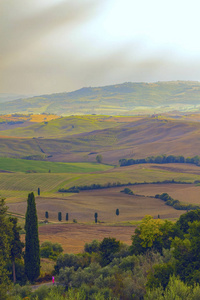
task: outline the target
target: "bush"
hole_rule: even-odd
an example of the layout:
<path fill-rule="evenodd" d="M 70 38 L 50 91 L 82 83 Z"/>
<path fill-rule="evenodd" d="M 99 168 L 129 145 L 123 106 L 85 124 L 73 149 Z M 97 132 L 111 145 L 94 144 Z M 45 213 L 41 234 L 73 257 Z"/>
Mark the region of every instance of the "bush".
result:
<path fill-rule="evenodd" d="M 42 258 L 50 258 L 55 259 L 57 258 L 59 254 L 63 252 L 63 250 L 62 246 L 58 243 L 53 243 L 49 241 L 45 241 L 45 242 L 41 244 L 40 250 L 40 254 Z"/>
<path fill-rule="evenodd" d="M 99 253 L 99 248 L 100 242 L 96 240 L 94 240 L 90 243 L 86 243 L 84 247 L 84 251 L 91 254 L 93 252 L 97 253 L 98 251 Z"/>

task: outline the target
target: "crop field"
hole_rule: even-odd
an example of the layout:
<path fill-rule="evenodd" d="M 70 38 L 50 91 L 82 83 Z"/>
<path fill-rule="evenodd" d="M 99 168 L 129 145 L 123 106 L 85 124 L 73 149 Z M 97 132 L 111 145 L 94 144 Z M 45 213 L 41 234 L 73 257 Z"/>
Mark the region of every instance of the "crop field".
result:
<path fill-rule="evenodd" d="M 60 199 L 58 198 L 42 197 L 40 196 L 36 198 L 38 216 L 40 220 L 44 219 L 45 211 L 49 211 L 49 221 L 57 222 L 58 212 L 62 212 L 63 220 L 65 219 L 65 214 L 69 212 L 69 219 L 71 223 L 74 218 L 79 222 L 84 223 L 94 223 L 94 213 L 97 212 L 100 221 L 106 223 L 112 223 L 138 221 L 142 219 L 145 215 L 149 214 L 155 217 L 159 216 L 165 219 L 174 219 L 179 217 L 179 215 L 184 212 L 178 211 L 171 207 L 166 205 L 162 200 L 150 197 L 130 195 L 119 192 L 123 189 L 118 187 L 119 188 L 112 188 L 100 190 L 86 191 L 81 191 L 80 193 L 71 195 L 65 195 L 65 198 Z M 24 202 L 8 203 L 9 211 L 19 214 L 25 215 L 26 209 L 26 203 Z M 120 211 L 119 217 L 115 214 L 117 207 Z"/>
<path fill-rule="evenodd" d="M 0 157 L 0 171 L 3 170 L 14 172 L 23 172 L 32 171 L 42 173 L 48 173 L 49 171 L 52 173 L 86 173 L 104 171 L 105 171 L 110 169 L 114 167 L 112 166 L 102 164 L 92 163 L 65 163 L 53 162 L 45 161 L 27 160 L 23 159 L 5 158 Z"/>
<path fill-rule="evenodd" d="M 176 199 L 184 203 L 191 204 L 196 204 L 200 206 L 200 196 L 199 198 L 200 192 L 200 187 L 199 185 L 191 184 L 157 184 L 153 185 L 149 184 L 150 185 L 134 186 L 132 189 L 136 194 L 148 196 L 154 196 L 157 194 L 167 193 L 174 199 Z"/>
<path fill-rule="evenodd" d="M 105 237 L 114 237 L 130 245 L 131 243 L 131 238 L 137 225 L 145 215 L 149 214 L 156 218 L 160 215 L 162 219 L 176 220 L 185 211 L 179 211 L 165 204 L 162 200 L 150 197 L 129 195 L 120 192 L 122 188 L 112 188 L 108 189 L 89 191 L 83 191 L 78 194 L 69 195 L 65 195 L 65 198 L 36 197 L 36 202 L 38 215 L 40 222 L 45 220 L 45 212 L 48 211 L 50 223 L 39 227 L 39 233 L 40 243 L 46 240 L 61 243 L 65 252 L 72 253 L 77 253 L 82 251 L 85 243 L 90 242 L 94 239 L 102 240 Z M 16 203 L 8 203 L 9 211 L 16 215 L 24 215 L 26 210 L 26 202 L 18 202 Z M 100 223 L 94 224 L 94 213 L 98 212 L 98 219 Z M 58 223 L 58 214 L 59 210 L 62 214 L 62 221 Z M 67 212 L 69 215 L 69 221 L 65 222 L 65 216 Z M 119 210 L 119 216 L 115 215 L 117 207 Z M 73 223 L 74 218 L 78 223 Z"/>
<path fill-rule="evenodd" d="M 41 191 L 41 196 L 61 199 L 67 195 L 57 192 L 59 188 L 68 188 L 74 186 L 97 184 L 104 184 L 118 182 L 125 184 L 129 182 L 133 183 L 136 182 L 140 183 L 169 180 L 183 181 L 192 183 L 196 180 L 200 180 L 200 169 L 198 166 L 190 165 L 187 174 L 187 164 L 177 164 L 172 167 L 164 165 L 157 167 L 158 165 L 153 164 L 135 165 L 115 168 L 108 166 L 99 164 L 70 164 L 73 168 L 75 165 L 80 172 L 81 168 L 81 165 L 86 166 L 85 171 L 89 170 L 91 173 L 35 173 L 10 173 L 0 172 L 0 195 L 8 200 L 6 202 L 15 202 L 21 200 L 26 201 L 27 193 L 32 191 L 36 193 L 39 186 Z M 42 164 L 47 162 L 37 162 Z M 100 173 L 96 171 L 99 169 Z"/>
<path fill-rule="evenodd" d="M 100 241 L 107 237 L 115 237 L 116 239 L 129 245 L 131 245 L 131 237 L 134 233 L 136 226 L 107 226 L 99 224 L 92 225 L 82 224 L 47 224 L 49 225 L 39 226 L 39 238 L 41 243 L 47 240 L 53 242 L 53 243 L 57 242 L 61 244 L 63 248 L 65 253 L 80 253 L 83 251 L 85 243 L 88 243 L 95 239 Z M 23 242 L 25 239 L 25 235 L 20 236 Z"/>
<path fill-rule="evenodd" d="M 184 211 L 180 211 L 166 205 L 162 200 L 154 198 L 155 194 L 166 192 L 175 199 L 177 199 L 182 202 L 200 205 L 199 194 L 200 190 L 200 186 L 193 184 L 146 184 L 129 186 L 136 195 L 127 195 L 120 192 L 125 187 L 119 187 L 106 189 L 82 191 L 76 194 L 68 193 L 58 193 L 58 189 L 63 187 L 67 188 L 80 185 L 90 185 L 95 183 L 99 183 L 103 184 L 117 182 L 125 183 L 132 182 L 148 182 L 168 180 L 172 180 L 183 181 L 192 183 L 196 180 L 200 180 L 200 169 L 198 166 L 185 164 L 169 164 L 165 165 L 147 164 L 122 167 L 112 167 L 99 172 L 83 173 L 24 173 L 20 172 L 10 173 L 0 172 L 0 196 L 6 198 L 6 203 L 9 208 L 9 213 L 19 217 L 21 226 L 23 227 L 26 208 L 26 202 L 28 193 L 34 191 L 36 196 L 36 200 L 39 222 L 45 221 L 45 212 L 49 211 L 49 224 L 40 226 L 39 228 L 40 236 L 40 241 L 49 240 L 61 243 L 66 251 L 76 253 L 82 251 L 84 244 L 91 241 L 96 238 L 100 240 L 107 236 L 111 236 L 130 244 L 132 235 L 135 227 L 145 215 L 149 214 L 156 218 L 159 216 L 163 219 L 176 220 Z M 94 224 L 94 213 L 97 212 L 99 223 Z M 62 212 L 62 222 L 58 222 L 58 212 Z M 42 194 L 37 197 L 37 190 L 39 186 Z M 66 212 L 69 214 L 69 222 L 65 221 Z M 117 207 L 120 212 L 119 216 L 115 216 Z M 74 218 L 78 223 L 73 223 Z"/>

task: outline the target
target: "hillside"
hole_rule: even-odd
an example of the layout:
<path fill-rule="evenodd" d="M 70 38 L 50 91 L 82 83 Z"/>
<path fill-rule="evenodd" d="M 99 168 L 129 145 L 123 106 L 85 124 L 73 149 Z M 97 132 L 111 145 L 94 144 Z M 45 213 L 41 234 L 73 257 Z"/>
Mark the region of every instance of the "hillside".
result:
<path fill-rule="evenodd" d="M 103 157 L 103 162 L 113 164 L 117 164 L 119 159 L 124 158 L 143 158 L 154 155 L 167 154 L 184 155 L 185 157 L 199 155 L 200 143 L 199 137 L 200 133 L 200 122 L 188 122 L 155 118 L 144 118 L 133 122 L 116 124 L 110 128 L 95 130 L 95 126 L 90 125 L 90 131 L 78 134 L 68 135 L 65 130 L 62 137 L 58 138 L 17 138 L 0 136 L 0 150 L 1 156 L 15 157 L 22 158 L 32 155 L 40 156 L 36 158 L 41 158 L 53 161 L 74 162 L 78 162 L 95 161 L 96 155 L 100 153 Z M 56 122 L 63 119 L 57 119 L 50 122 Z M 62 130 L 59 134 L 62 135 Z"/>
<path fill-rule="evenodd" d="M 31 137 L 54 138 L 65 137 L 69 135 L 79 134 L 80 133 L 89 132 L 92 130 L 99 130 L 118 126 L 118 123 L 124 123 L 129 121 L 127 120 L 136 120 L 140 119 L 136 117 L 128 118 L 118 118 L 98 116 L 79 116 L 63 117 L 52 120 L 48 120 L 48 114 L 44 121 L 39 123 L 29 122 L 24 122 L 23 126 L 19 124 L 20 125 L 14 123 L 14 125 L 8 126 L 9 123 L 0 123 L 0 135 L 16 137 Z M 33 121 L 37 118 L 32 118 Z M 38 115 L 39 117 L 44 115 Z"/>
<path fill-rule="evenodd" d="M 43 95 L 2 103 L 0 103 L 0 110 L 2 114 L 11 113 L 40 113 L 44 112 L 49 113 L 54 113 L 60 115 L 85 114 L 97 114 L 122 115 L 145 112 L 154 113 L 155 108 L 160 111 L 171 111 L 177 109 L 184 111 L 197 110 L 199 109 L 200 97 L 200 82 L 184 81 L 172 81 L 170 82 L 142 83 L 126 83 L 101 87 L 88 87 L 77 90 L 73 92 L 65 93 L 60 93 L 48 95 Z"/>

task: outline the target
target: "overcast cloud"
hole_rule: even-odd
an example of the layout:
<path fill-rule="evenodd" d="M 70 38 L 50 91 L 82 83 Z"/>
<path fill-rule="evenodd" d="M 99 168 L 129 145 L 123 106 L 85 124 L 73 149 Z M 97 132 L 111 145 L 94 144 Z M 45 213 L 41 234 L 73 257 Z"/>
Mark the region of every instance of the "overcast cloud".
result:
<path fill-rule="evenodd" d="M 128 0 L 29 0 L 0 0 L 1 11 L 0 26 L 0 93 L 24 93 L 37 94 L 70 91 L 86 86 L 97 86 L 113 84 L 128 81 L 144 81 L 148 82 L 170 80 L 200 80 L 200 44 L 198 40 L 199 20 L 198 12 L 199 6 L 198 1 L 194 0 L 189 1 L 170 0 L 166 2 L 155 0 L 150 1 L 146 0 L 136 1 Z"/>

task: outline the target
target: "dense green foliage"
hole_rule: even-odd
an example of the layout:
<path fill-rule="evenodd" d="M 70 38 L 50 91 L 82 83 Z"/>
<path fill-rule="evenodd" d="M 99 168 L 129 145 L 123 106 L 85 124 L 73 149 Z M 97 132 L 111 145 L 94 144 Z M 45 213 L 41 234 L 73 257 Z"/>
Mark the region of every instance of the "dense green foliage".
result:
<path fill-rule="evenodd" d="M 53 259 L 55 260 L 58 256 L 59 254 L 63 252 L 63 250 L 62 246 L 58 243 L 53 243 L 49 241 L 46 241 L 42 243 L 40 247 L 40 256 L 43 258 L 48 258 Z"/>
<path fill-rule="evenodd" d="M 181 156 L 170 155 L 168 156 L 164 155 L 161 155 L 157 156 L 153 156 L 141 159 L 120 159 L 119 162 L 120 166 L 127 166 L 136 164 L 153 163 L 159 164 L 176 163 L 189 163 L 194 164 L 199 166 L 200 164 L 200 156 L 196 156 L 191 158 L 190 157 L 186 158 L 184 156 L 180 155 Z"/>
<path fill-rule="evenodd" d="M 60 286 L 49 288 L 45 286 L 31 293 L 28 286 L 21 288 L 17 285 L 10 294 L 12 300 L 16 299 L 19 300 L 26 296 L 32 299 L 52 299 L 63 300 L 67 299 L 76 300 L 99 300 L 103 299 L 118 300 L 140 300 L 144 299 L 153 300 L 185 299 L 194 300 L 200 299 L 200 257 L 199 253 L 200 241 L 200 209 L 183 214 L 176 223 L 147 216 L 144 218 L 132 237 L 132 243 L 131 247 L 121 243 L 113 238 L 105 238 L 100 242 L 95 240 L 88 244 L 85 244 L 84 252 L 80 254 L 60 254 L 57 259 L 55 267 L 56 279 Z M 51 245 L 47 242 L 47 248 Z"/>
<path fill-rule="evenodd" d="M 25 225 L 26 236 L 25 241 L 25 254 L 24 258 L 25 266 L 25 272 L 28 279 L 28 280 L 33 281 L 40 275 L 40 250 L 39 246 L 38 227 L 38 221 L 36 207 L 34 194 L 33 192 L 28 195 L 27 203 L 27 207 Z"/>
<path fill-rule="evenodd" d="M 130 189 L 126 187 L 127 188 L 123 188 L 125 189 L 120 192 L 122 192 L 129 195 L 134 195 L 133 191 Z"/>
<path fill-rule="evenodd" d="M 7 207 L 5 206 L 5 202 L 2 198 L 0 201 L 0 299 L 2 300 L 7 299 L 7 293 L 10 287 L 11 280 L 16 281 L 16 276 L 18 280 L 20 275 L 19 268 L 15 265 L 17 265 L 16 261 L 18 258 L 18 262 L 21 259 L 23 244 L 20 240 L 19 232 L 20 228 L 17 223 L 17 219 L 12 217 L 7 217 L 6 212 L 7 214 Z"/>

